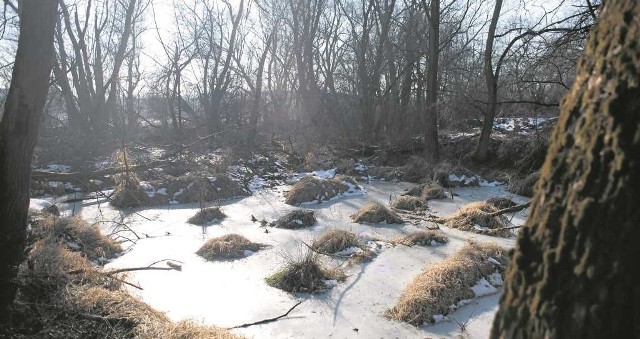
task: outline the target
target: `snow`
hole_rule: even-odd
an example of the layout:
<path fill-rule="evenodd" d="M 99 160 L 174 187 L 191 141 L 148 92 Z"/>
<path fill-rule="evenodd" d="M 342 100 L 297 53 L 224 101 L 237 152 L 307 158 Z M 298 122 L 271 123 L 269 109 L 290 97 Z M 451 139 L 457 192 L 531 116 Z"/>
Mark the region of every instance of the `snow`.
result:
<path fill-rule="evenodd" d="M 248 184 L 248 188 L 253 192 L 266 186 L 267 185 L 267 181 L 257 175 L 254 175 L 252 179 Z"/>
<path fill-rule="evenodd" d="M 41 211 L 49 208 L 53 206 L 53 205 L 54 204 L 47 200 L 41 199 L 32 198 L 30 199 L 29 208 L 30 210 L 39 211 Z"/>
<path fill-rule="evenodd" d="M 71 171 L 71 166 L 58 164 L 49 164 L 42 170 L 50 171 L 48 172 L 66 173 L 70 173 Z"/>
<path fill-rule="evenodd" d="M 439 262 L 459 250 L 467 239 L 495 242 L 506 247 L 513 247 L 516 241 L 442 227 L 443 231 L 451 240 L 447 245 L 433 247 L 416 247 L 395 246 L 374 239 L 391 239 L 424 228 L 428 224 L 380 225 L 364 225 L 352 223 L 349 216 L 371 200 L 386 204 L 390 194 L 401 194 L 415 185 L 402 182 L 373 181 L 359 189 L 350 186 L 352 192 L 330 201 L 307 206 L 315 211 L 318 221 L 315 227 L 297 230 L 271 229 L 269 233 L 250 220 L 253 214 L 259 219 L 274 220 L 292 208 L 284 203 L 281 192 L 284 187 L 273 189 L 264 188 L 253 196 L 220 202 L 227 217 L 218 224 L 204 229 L 189 225 L 186 220 L 200 209 L 197 203 L 181 204 L 174 200 L 170 204 L 128 213 L 123 221 L 143 238 L 128 247 L 124 254 L 108 263 L 106 268 L 118 268 L 146 266 L 155 261 L 167 258 L 182 264 L 182 271 L 139 271 L 129 273 L 128 280 L 141 286 L 143 290 L 129 290 L 153 307 L 167 314 L 173 320 L 193 319 L 221 327 L 230 327 L 280 315 L 300 300 L 305 301 L 286 318 L 267 324 L 232 330 L 238 334 L 248 337 L 265 338 L 275 337 L 354 338 L 353 328 L 359 328 L 358 336 L 364 338 L 457 337 L 461 331 L 453 320 L 419 327 L 386 319 L 381 315 L 395 303 L 407 284 L 428 265 Z M 367 247 L 379 253 L 371 263 L 343 267 L 348 278 L 344 282 L 330 281 L 324 283 L 334 287 L 318 294 L 291 294 L 268 286 L 263 279 L 278 269 L 290 258 L 307 250 L 301 242 L 310 243 L 323 232 L 332 229 L 353 231 Z M 492 275 L 477 284 L 474 294 L 487 296 L 470 301 L 474 306 L 459 307 L 445 318 L 462 319 L 473 316 L 474 320 L 466 328 L 471 338 L 487 338 L 499 300 L 498 277 Z M 230 233 L 236 233 L 269 247 L 253 253 L 246 252 L 247 257 L 232 261 L 208 262 L 194 253 L 209 239 Z M 430 204 L 431 212 L 443 216 L 454 213 L 464 204 L 506 194 L 504 186 L 456 188 L 454 199 L 433 200 Z M 87 221 L 120 220 L 121 212 L 114 209 L 105 203 L 86 202 L 78 210 Z M 526 217 L 526 212 L 514 214 L 514 224 L 520 224 Z M 331 267 L 339 266 L 342 261 L 326 257 L 324 262 Z M 74 204 L 58 203 L 61 210 L 71 210 Z M 102 225 L 105 233 L 110 233 L 116 225 Z M 344 253 L 355 253 L 360 248 L 348 248 Z M 523 197 L 513 196 L 515 202 L 526 201 Z M 41 204 L 35 199 L 32 204 Z"/>
<path fill-rule="evenodd" d="M 495 272 L 488 277 L 489 281 L 490 284 L 494 286 L 501 286 L 503 285 L 503 281 L 501 273 Z"/>
<path fill-rule="evenodd" d="M 498 289 L 487 281 L 485 278 L 482 278 L 471 288 L 474 293 L 476 297 L 480 297 L 496 293 L 498 292 Z"/>
<path fill-rule="evenodd" d="M 313 171 L 312 174 L 317 177 L 324 179 L 327 179 L 334 178 L 336 174 L 336 170 L 334 167 L 333 169 L 325 170 L 321 170 Z"/>
<path fill-rule="evenodd" d="M 437 315 L 433 315 L 434 322 L 437 323 L 445 321 L 449 321 L 449 318 L 441 314 L 435 314 Z"/>
<path fill-rule="evenodd" d="M 353 247 L 349 247 L 341 251 L 334 253 L 335 255 L 340 256 L 350 256 L 353 254 L 359 253 L 360 252 L 364 252 L 359 247 L 351 246 Z"/>

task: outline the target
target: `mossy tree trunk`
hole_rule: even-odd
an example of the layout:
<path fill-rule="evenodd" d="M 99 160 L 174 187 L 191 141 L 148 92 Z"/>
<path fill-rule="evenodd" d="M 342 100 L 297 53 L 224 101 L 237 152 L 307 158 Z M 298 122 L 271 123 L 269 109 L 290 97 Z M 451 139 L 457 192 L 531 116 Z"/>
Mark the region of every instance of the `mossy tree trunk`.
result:
<path fill-rule="evenodd" d="M 596 28 L 587 42 L 574 85 L 562 103 L 561 113 L 543 169 L 527 224 L 520 234 L 512 263 L 508 270 L 504 293 L 492 332 L 491 338 L 640 338 L 640 282 L 637 277 L 640 267 L 640 22 L 640 3 L 634 0 L 606 1 Z"/>
<path fill-rule="evenodd" d="M 53 60 L 53 41 L 57 12 L 58 0 L 23 0 L 21 4 L 20 27 L 19 39 L 9 92 L 6 100 L 4 113 L 0 122 L 0 323 L 6 320 L 9 308 L 12 304 L 16 293 L 16 278 L 18 267 L 22 260 L 26 234 L 32 154 L 37 138 L 43 108 L 46 100 Z"/>

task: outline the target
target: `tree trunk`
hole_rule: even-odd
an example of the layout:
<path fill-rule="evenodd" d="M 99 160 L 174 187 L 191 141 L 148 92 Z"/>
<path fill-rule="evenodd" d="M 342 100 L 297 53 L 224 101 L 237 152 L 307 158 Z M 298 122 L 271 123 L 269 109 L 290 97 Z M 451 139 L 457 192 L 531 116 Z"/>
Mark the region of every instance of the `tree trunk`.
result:
<path fill-rule="evenodd" d="M 431 0 L 430 7 L 429 40 L 429 55 L 427 89 L 427 99 L 425 133 L 425 149 L 427 159 L 433 162 L 437 161 L 440 156 L 440 147 L 438 139 L 438 126 L 437 128 L 438 116 L 437 102 L 438 94 L 438 72 L 439 50 L 439 36 L 440 14 L 440 0 Z"/>
<path fill-rule="evenodd" d="M 640 143 L 640 56 L 640 3 L 633 0 L 605 2 L 599 23 L 587 42 L 575 82 L 562 104 L 560 116 L 537 188 L 529 218 L 519 237 L 513 260 L 508 270 L 504 293 L 492 332 L 492 338 L 640 338 L 640 284 L 637 279 L 640 262 Z"/>
<path fill-rule="evenodd" d="M 493 69 L 493 61 L 492 63 L 495 33 L 502 5 L 502 0 L 496 0 L 494 11 L 490 25 L 487 38 L 484 56 L 484 71 L 487 89 L 487 95 L 488 105 L 483 122 L 480 138 L 474 156 L 475 160 L 480 161 L 484 161 L 487 159 L 490 142 L 490 138 L 492 130 L 497 107 L 497 77 Z"/>
<path fill-rule="evenodd" d="M 23 0 L 20 19 L 20 34 L 9 92 L 6 101 L 4 114 L 0 123 L 0 281 L 0 323 L 6 320 L 9 308 L 13 302 L 16 292 L 15 276 L 22 259 L 26 235 L 27 215 L 29 200 L 29 189 L 32 153 L 35 146 L 43 108 L 46 100 L 53 59 L 53 41 L 57 12 L 58 0 Z"/>

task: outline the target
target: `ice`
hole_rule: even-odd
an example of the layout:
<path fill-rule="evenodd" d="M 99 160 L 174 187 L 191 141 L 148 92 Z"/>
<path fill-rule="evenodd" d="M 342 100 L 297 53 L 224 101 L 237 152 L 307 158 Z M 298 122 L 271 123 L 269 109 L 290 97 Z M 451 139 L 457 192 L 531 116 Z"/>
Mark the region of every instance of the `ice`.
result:
<path fill-rule="evenodd" d="M 317 170 L 312 172 L 313 175 L 320 178 L 325 179 L 334 178 L 336 174 L 336 170 L 334 167 L 333 169 L 325 170 Z"/>
<path fill-rule="evenodd" d="M 472 289 L 476 297 L 480 297 L 496 293 L 498 292 L 498 289 L 487 281 L 485 278 L 481 278 L 471 289 Z"/>
<path fill-rule="evenodd" d="M 295 230 L 273 229 L 268 233 L 249 220 L 252 214 L 259 219 L 274 220 L 291 209 L 283 200 L 280 192 L 288 186 L 276 186 L 274 190 L 263 190 L 249 197 L 223 202 L 224 213 L 228 216 L 216 226 L 204 229 L 187 224 L 187 220 L 199 210 L 198 204 L 181 204 L 174 198 L 169 205 L 140 209 L 125 216 L 123 222 L 141 237 L 135 244 L 125 243 L 126 252 L 106 265 L 107 269 L 147 266 L 155 261 L 167 258 L 181 263 L 183 271 L 132 271 L 127 279 L 141 286 L 144 290 L 129 290 L 173 320 L 196 319 L 207 324 L 230 327 L 282 314 L 301 299 L 305 301 L 289 315 L 296 321 L 286 319 L 259 326 L 233 330 L 236 334 L 248 337 L 328 337 L 350 338 L 354 336 L 353 327 L 359 327 L 358 337 L 402 337 L 446 337 L 459 330 L 453 322 L 442 321 L 432 325 L 418 327 L 388 320 L 381 315 L 393 306 L 408 283 L 427 266 L 438 262 L 451 255 L 469 239 L 495 242 L 511 248 L 516 241 L 511 238 L 498 238 L 441 227 L 451 240 L 447 245 L 427 248 L 395 246 L 387 242 L 417 229 L 411 224 L 393 226 L 363 225 L 352 222 L 348 217 L 370 201 L 387 203 L 390 194 L 401 194 L 414 184 L 374 180 L 359 189 L 347 182 L 352 192 L 309 207 L 316 211 L 317 223 L 313 228 Z M 343 261 L 325 256 L 321 257 L 328 267 L 345 269 L 346 281 L 329 280 L 330 290 L 315 294 L 290 294 L 267 285 L 263 279 L 281 268 L 288 259 L 306 251 L 302 241 L 309 244 L 323 232 L 332 228 L 354 232 L 362 244 L 378 254 L 374 260 L 365 264 L 341 265 Z M 209 262 L 194 254 L 208 239 L 230 233 L 236 233 L 268 246 L 254 253 L 245 252 L 246 257 L 230 261 Z M 473 300 L 474 306 L 458 307 L 448 318 L 464 319 L 473 313 L 474 321 L 466 328 L 473 337 L 487 338 L 500 296 L 494 286 L 495 295 Z M 506 194 L 505 186 L 457 188 L 454 199 L 430 202 L 431 212 L 441 216 L 453 214 L 464 204 Z M 120 220 L 122 214 L 109 205 L 87 202 L 77 211 L 90 223 L 106 220 Z M 340 254 L 347 256 L 362 250 L 353 246 Z M 111 232 L 113 226 L 107 223 L 103 225 L 105 232 Z M 136 239 L 134 235 L 122 230 L 120 235 Z M 485 281 L 495 283 L 498 276 L 489 276 Z M 71 210 L 72 204 L 61 204 L 60 208 Z M 516 215 L 517 223 L 524 222 L 521 215 Z M 484 284 L 482 293 L 490 289 Z"/>

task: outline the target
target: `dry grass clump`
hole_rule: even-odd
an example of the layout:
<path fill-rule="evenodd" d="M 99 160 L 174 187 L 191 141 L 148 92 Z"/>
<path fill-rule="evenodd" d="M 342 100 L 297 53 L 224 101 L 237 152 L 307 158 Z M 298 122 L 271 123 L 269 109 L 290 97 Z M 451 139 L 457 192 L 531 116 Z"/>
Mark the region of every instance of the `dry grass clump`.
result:
<path fill-rule="evenodd" d="M 445 226 L 478 233 L 484 233 L 506 237 L 513 236 L 512 231 L 504 228 L 511 226 L 508 220 L 504 215 L 498 215 L 492 216 L 491 213 L 497 212 L 499 209 L 489 203 L 482 201 L 465 204 L 457 213 L 449 217 L 445 218 Z"/>
<path fill-rule="evenodd" d="M 151 200 L 141 186 L 140 188 L 139 182 L 135 179 L 124 179 L 120 180 L 116 180 L 116 185 L 113 193 L 110 198 L 111 205 L 117 208 L 132 208 L 150 205 Z"/>
<path fill-rule="evenodd" d="M 405 223 L 397 214 L 381 204 L 376 202 L 371 202 L 361 208 L 354 214 L 350 216 L 353 221 L 359 223 L 379 223 L 396 224 L 400 224 Z"/>
<path fill-rule="evenodd" d="M 312 243 L 311 247 L 315 250 L 322 253 L 334 253 L 339 252 L 351 247 L 359 247 L 360 243 L 357 237 L 354 233 L 343 230 L 333 229 L 325 232 Z"/>
<path fill-rule="evenodd" d="M 385 316 L 392 319 L 409 323 L 416 326 L 434 322 L 433 315 L 448 315 L 452 310 L 449 305 L 456 305 L 463 300 L 474 298 L 475 294 L 471 288 L 481 279 L 502 270 L 508 263 L 507 249 L 494 244 L 482 244 L 469 241 L 459 252 L 439 263 L 426 266 L 422 273 L 415 277 L 403 292 L 395 306 L 385 312 Z"/>
<path fill-rule="evenodd" d="M 205 208 L 200 210 L 193 216 L 188 219 L 188 223 L 196 225 L 205 225 L 211 222 L 218 220 L 218 221 L 222 220 L 227 216 L 223 212 L 219 207 L 212 207 L 210 208 Z"/>
<path fill-rule="evenodd" d="M 443 232 L 434 230 L 422 230 L 420 231 L 412 232 L 393 241 L 395 242 L 410 247 L 415 245 L 424 246 L 433 246 L 445 244 L 449 242 L 448 238 Z"/>
<path fill-rule="evenodd" d="M 166 323 L 161 328 L 152 330 L 154 335 L 149 337 L 157 338 L 176 339 L 236 339 L 241 337 L 233 334 L 227 330 L 212 326 L 202 325 L 190 320 L 186 320 L 175 323 Z"/>
<path fill-rule="evenodd" d="M 330 270 L 322 266 L 317 256 L 312 253 L 309 253 L 299 259 L 289 258 L 285 266 L 265 279 L 268 285 L 289 292 L 307 292 L 311 293 L 332 288 L 324 281 L 331 280 L 343 281 L 347 278 L 340 270 Z"/>
<path fill-rule="evenodd" d="M 392 202 L 391 207 L 402 210 L 411 211 L 428 208 L 427 202 L 417 197 L 412 196 L 408 195 L 402 195 L 404 196 L 399 196 Z"/>
<path fill-rule="evenodd" d="M 436 183 L 429 183 L 423 186 L 420 197 L 425 200 L 438 199 L 442 199 L 446 198 L 446 196 L 445 189 L 440 185 Z"/>
<path fill-rule="evenodd" d="M 218 175 L 210 177 L 183 177 L 174 179 L 167 184 L 169 194 L 174 199 L 180 203 L 209 202 L 236 198 L 251 194 L 238 183 L 234 181 L 225 175 Z"/>
<path fill-rule="evenodd" d="M 292 205 L 298 205 L 304 202 L 329 200 L 339 194 L 347 191 L 349 187 L 338 179 L 322 179 L 311 176 L 306 176 L 296 183 L 289 191 L 285 193 L 285 203 Z"/>
<path fill-rule="evenodd" d="M 435 182 L 429 182 L 412 188 L 404 195 L 418 197 L 425 201 L 433 199 L 441 199 L 446 198 L 446 192 L 444 188 L 439 184 Z"/>
<path fill-rule="evenodd" d="M 190 322 L 172 323 L 163 313 L 159 312 L 132 296 L 122 289 L 122 275 L 118 276 L 103 272 L 94 266 L 79 252 L 72 252 L 63 245 L 64 239 L 51 231 L 42 238 L 42 233 L 29 234 L 31 246 L 25 262 L 20 266 L 18 278 L 19 289 L 16 301 L 8 322 L 0 326 L 0 337 L 21 338 L 199 338 L 236 338 L 232 334 L 225 330 L 207 326 L 199 326 Z M 52 230 L 67 229 L 59 224 L 55 228 L 51 225 L 47 226 Z"/>
<path fill-rule="evenodd" d="M 50 235 L 55 237 L 68 248 L 74 250 L 79 251 L 87 258 L 93 261 L 112 258 L 118 253 L 123 251 L 121 246 L 113 240 L 102 234 L 97 225 L 90 225 L 79 216 L 75 216 L 70 218 L 63 218 L 52 216 L 46 216 L 42 219 L 38 220 L 31 235 L 40 239 Z"/>
<path fill-rule="evenodd" d="M 511 179 L 507 188 L 508 191 L 515 194 L 527 197 L 532 197 L 534 193 L 536 183 L 540 177 L 540 172 L 535 172 L 531 174 L 522 179 L 518 178 L 513 178 Z"/>
<path fill-rule="evenodd" d="M 58 239 L 53 236 L 49 236 L 43 239 L 38 240 L 33 244 L 27 258 L 27 266 L 23 265 L 19 271 L 18 280 L 20 284 L 20 294 L 23 299 L 31 302 L 36 301 L 49 302 L 58 298 L 58 294 L 68 286 L 85 285 L 107 286 L 113 284 L 114 281 L 102 275 L 96 270 L 88 259 L 78 252 L 73 252 L 60 244 Z"/>
<path fill-rule="evenodd" d="M 276 220 L 271 223 L 271 226 L 278 228 L 291 229 L 298 229 L 313 226 L 316 222 L 315 212 L 311 210 L 293 210 Z"/>
<path fill-rule="evenodd" d="M 243 236 L 236 234 L 228 234 L 221 237 L 213 238 L 208 241 L 195 253 L 209 261 L 242 258 L 246 256 L 244 251 L 257 251 L 265 247 L 264 245 L 257 243 L 253 243 Z"/>
<path fill-rule="evenodd" d="M 500 210 L 516 206 L 518 205 L 512 200 L 506 197 L 492 197 L 488 199 L 487 198 L 486 202 L 494 206 L 498 209 Z"/>

